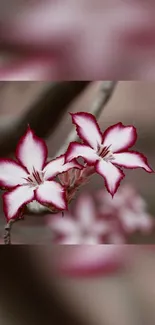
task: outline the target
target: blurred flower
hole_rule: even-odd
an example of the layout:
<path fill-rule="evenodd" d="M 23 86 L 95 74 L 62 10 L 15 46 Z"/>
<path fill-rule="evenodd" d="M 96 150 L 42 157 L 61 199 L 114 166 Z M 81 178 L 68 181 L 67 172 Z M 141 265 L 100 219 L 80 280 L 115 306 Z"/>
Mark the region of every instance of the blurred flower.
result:
<path fill-rule="evenodd" d="M 137 0 L 132 1 L 112 0 L 75 0 L 55 1 L 51 0 L 23 1 L 16 1 L 9 0 L 0 2 L 0 18 L 1 24 L 0 33 L 1 47 L 6 49 L 7 53 L 17 53 L 22 52 L 23 60 L 27 60 L 28 63 L 24 69 L 22 65 L 17 67 L 17 79 L 28 80 L 33 80 L 34 76 L 39 80 L 42 75 L 42 80 L 49 79 L 49 73 L 52 80 L 69 78 L 70 80 L 82 78 L 86 80 L 98 80 L 102 78 L 121 79 L 155 79 L 154 59 L 155 45 L 154 46 L 155 29 L 154 18 L 155 6 L 152 0 L 146 2 Z M 45 62 L 40 61 L 39 73 L 29 62 L 29 55 L 34 54 L 34 66 L 39 54 L 55 56 L 54 62 L 48 62 L 48 70 Z M 1 80 L 16 79 L 15 64 L 14 66 L 14 72 L 10 69 L 0 71 L 0 76 Z"/>
<path fill-rule="evenodd" d="M 0 186 L 6 189 L 8 191 L 3 196 L 5 214 L 8 220 L 14 218 L 18 217 L 23 207 L 34 200 L 35 200 L 44 205 L 53 206 L 60 210 L 66 209 L 67 205 L 65 192 L 65 188 L 57 182 L 53 180 L 56 175 L 69 169 L 74 167 L 81 168 L 78 164 L 74 162 L 70 164 L 64 164 L 64 157 L 63 155 L 46 164 L 47 156 L 47 148 L 45 143 L 42 139 L 38 138 L 30 128 L 28 128 L 27 132 L 20 140 L 17 147 L 16 154 L 17 162 L 10 159 L 0 159 Z"/>
<path fill-rule="evenodd" d="M 87 276 L 85 277 L 98 275 L 100 274 L 102 275 L 112 274 L 118 271 L 124 267 L 126 262 L 125 260 L 126 254 L 124 254 L 125 248 L 128 246 L 122 245 L 78 245 L 76 246 L 67 246 L 63 247 L 63 253 L 55 257 L 54 264 L 55 269 L 56 267 L 56 272 L 64 275 L 71 276 Z"/>
<path fill-rule="evenodd" d="M 98 204 L 98 208 L 99 212 L 109 220 L 112 219 L 115 224 L 117 222 L 122 230 L 126 235 L 134 233 L 136 231 L 140 231 L 146 234 L 150 232 L 154 229 L 155 223 L 153 218 L 147 211 L 147 205 L 144 199 L 138 194 L 134 188 L 128 185 L 123 185 L 112 200 L 111 196 L 104 190 L 100 190 L 96 196 Z"/>
<path fill-rule="evenodd" d="M 54 240 L 60 244 L 100 244 L 104 242 L 104 235 L 110 232 L 110 228 L 108 222 L 98 218 L 97 211 L 93 199 L 88 195 L 83 195 L 76 201 L 76 206 L 74 212 L 74 216 L 66 212 L 63 219 L 60 214 L 50 217 L 49 216 L 48 224 L 51 229 L 54 236 Z"/>
<path fill-rule="evenodd" d="M 129 269 L 135 262 L 140 257 L 140 253 L 142 253 L 145 251 L 150 254 L 154 254 L 155 245 L 91 245 L 78 245 L 76 246 L 64 246 L 62 250 L 58 250 L 53 262 L 52 266 L 55 270 L 56 276 L 58 273 L 71 277 L 79 277 L 100 276 L 98 275 L 105 276 L 113 275 L 116 273 L 124 270 L 125 269 L 129 270 Z"/>
<path fill-rule="evenodd" d="M 145 234 L 153 231 L 155 224 L 153 218 L 147 213 L 145 201 L 137 194 L 135 190 L 128 186 L 125 186 L 117 193 L 116 198 L 111 198 L 108 193 L 104 190 L 99 191 L 96 195 L 97 203 L 90 194 L 81 195 L 75 205 L 74 211 L 73 215 L 66 212 L 63 219 L 60 214 L 53 216 L 54 215 L 48 217 L 48 225 L 52 232 L 53 242 L 60 244 L 121 244 L 128 243 L 131 235 L 136 231 L 140 231 Z"/>
<path fill-rule="evenodd" d="M 73 122 L 76 126 L 77 133 L 82 140 L 83 140 L 83 144 L 75 142 L 70 143 L 67 151 L 65 156 L 66 158 L 66 162 L 69 162 L 76 158 L 80 156 L 84 158 L 89 165 L 94 165 L 95 169 L 97 173 L 104 177 L 106 187 L 109 193 L 113 196 L 116 192 L 121 181 L 124 176 L 124 174 L 120 168 L 116 167 L 117 165 L 123 167 L 130 168 L 134 168 L 141 167 L 151 174 L 152 170 L 148 165 L 147 160 L 142 154 L 137 152 L 128 150 L 135 142 L 137 137 L 136 130 L 133 126 L 125 126 L 121 123 L 116 124 L 110 127 L 102 134 L 98 124 L 94 116 L 88 113 L 80 112 L 81 113 L 72 114 L 72 118 Z"/>

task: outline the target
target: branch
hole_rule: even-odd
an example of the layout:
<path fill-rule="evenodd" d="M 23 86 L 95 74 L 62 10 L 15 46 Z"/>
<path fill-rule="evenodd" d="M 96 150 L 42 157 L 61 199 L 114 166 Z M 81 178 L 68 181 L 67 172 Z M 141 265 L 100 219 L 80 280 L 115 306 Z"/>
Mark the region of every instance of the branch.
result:
<path fill-rule="evenodd" d="M 0 156 L 7 156 L 14 152 L 18 141 L 25 131 L 29 123 L 31 128 L 35 131 L 37 135 L 44 138 L 54 131 L 63 114 L 64 114 L 67 107 L 87 86 L 90 83 L 86 81 L 73 81 L 71 82 L 57 82 L 49 83 L 48 89 L 36 102 L 32 104 L 27 112 L 20 118 L 14 122 L 11 118 L 6 125 L 2 125 L 2 127 L 0 130 Z"/>
<path fill-rule="evenodd" d="M 116 86 L 116 82 L 112 81 L 102 81 L 101 84 L 98 96 L 95 100 L 89 112 L 90 113 L 92 114 L 98 119 L 106 105 L 110 99 L 113 93 Z M 76 132 L 75 127 L 68 136 L 66 140 L 62 146 L 58 151 L 56 154 L 56 158 L 57 157 L 64 153 L 66 150 L 70 142 L 75 141 L 76 141 L 78 137 Z"/>

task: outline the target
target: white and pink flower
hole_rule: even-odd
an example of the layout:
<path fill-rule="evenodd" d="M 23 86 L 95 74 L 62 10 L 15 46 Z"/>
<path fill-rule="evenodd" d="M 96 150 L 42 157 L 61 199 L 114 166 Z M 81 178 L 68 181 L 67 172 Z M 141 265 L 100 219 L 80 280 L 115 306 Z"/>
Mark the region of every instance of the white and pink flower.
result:
<path fill-rule="evenodd" d="M 75 160 L 74 162 L 65 164 L 65 160 L 63 155 L 47 163 L 47 147 L 44 141 L 36 136 L 29 126 L 27 131 L 23 137 L 20 140 L 17 147 L 16 154 L 17 161 L 10 159 L 0 159 L 0 187 L 6 189 L 7 191 L 3 196 L 4 210 L 7 220 L 9 220 L 18 217 L 23 207 L 34 200 L 43 205 L 47 205 L 55 208 L 59 210 L 65 210 L 67 207 L 65 188 L 60 184 L 54 180 L 55 176 L 72 168 L 82 168 Z"/>
<path fill-rule="evenodd" d="M 101 131 L 95 117 L 91 114 L 83 112 L 80 112 L 75 114 L 71 114 L 73 122 L 76 126 L 77 133 L 81 139 L 82 139 L 83 143 L 74 142 L 70 143 L 67 151 L 65 157 L 66 163 L 70 162 L 74 159 L 80 157 L 84 158 L 88 165 L 93 165 L 97 173 L 104 177 L 106 187 L 109 193 L 113 196 L 116 192 L 121 181 L 125 175 L 120 167 L 132 168 L 131 169 L 140 167 L 144 169 L 149 173 L 153 172 L 149 166 L 146 157 L 140 153 L 133 151 L 128 151 L 129 148 L 134 145 L 137 135 L 135 127 L 131 126 L 125 126 L 121 123 L 118 123 L 110 127 L 103 133 Z"/>

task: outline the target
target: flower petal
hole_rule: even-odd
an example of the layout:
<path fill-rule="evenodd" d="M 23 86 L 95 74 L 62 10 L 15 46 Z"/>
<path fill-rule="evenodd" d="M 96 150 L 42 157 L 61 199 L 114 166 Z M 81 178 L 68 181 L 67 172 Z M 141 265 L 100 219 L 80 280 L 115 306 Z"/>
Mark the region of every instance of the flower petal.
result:
<path fill-rule="evenodd" d="M 94 150 L 87 146 L 87 145 L 76 143 L 78 142 L 71 142 L 69 146 L 66 153 L 65 158 L 66 156 L 66 162 L 69 162 L 76 158 L 80 157 L 84 158 L 87 162 L 88 163 L 92 165 L 94 163 L 99 159 L 99 157 Z"/>
<path fill-rule="evenodd" d="M 4 212 L 6 216 L 7 219 L 9 220 L 17 217 L 20 209 L 25 205 L 28 203 L 30 203 L 34 198 L 34 189 L 28 186 L 17 186 L 17 187 L 12 190 L 13 191 L 8 192 L 3 195 L 4 205 Z"/>
<path fill-rule="evenodd" d="M 26 167 L 30 174 L 32 172 L 35 167 L 35 170 L 41 171 L 44 166 L 45 162 L 47 158 L 47 148 L 45 142 L 41 139 L 36 136 L 32 130 L 28 127 L 27 131 L 23 137 L 20 140 L 17 147 L 16 152 L 16 156 L 19 162 L 25 167 Z"/>
<path fill-rule="evenodd" d="M 48 219 L 47 225 L 50 227 L 53 232 L 56 232 L 65 235 L 76 235 L 77 230 L 77 226 L 75 221 L 74 221 L 73 217 L 65 213 L 65 215 L 63 219 L 61 214 L 57 214 L 56 216 L 50 215 L 50 217 Z"/>
<path fill-rule="evenodd" d="M 79 136 L 84 142 L 90 146 L 95 150 L 98 150 L 98 147 L 100 147 L 102 142 L 102 134 L 99 127 L 95 117 L 92 114 L 83 112 L 78 112 L 80 113 L 72 114 L 71 113 L 73 123 L 76 125 L 76 130 Z"/>
<path fill-rule="evenodd" d="M 104 160 L 101 160 L 96 163 L 96 169 L 97 173 L 98 173 L 102 176 L 103 176 L 105 180 L 105 184 L 108 191 L 113 197 L 115 194 L 120 184 L 120 182 L 123 178 L 124 177 L 124 173 L 118 168 L 113 165 L 113 164 L 109 162 L 105 162 Z"/>
<path fill-rule="evenodd" d="M 53 181 L 46 181 L 37 188 L 35 192 L 35 199 L 40 203 L 44 205 L 44 204 L 48 204 L 52 205 L 57 208 L 61 210 L 65 210 L 67 207 L 66 201 L 65 192 L 64 188 L 58 183 Z"/>
<path fill-rule="evenodd" d="M 88 195 L 84 195 L 79 198 L 77 203 L 76 206 L 75 211 L 77 219 L 79 225 L 86 230 L 89 230 L 94 222 L 95 222 L 96 214 L 95 204 L 92 197 Z"/>
<path fill-rule="evenodd" d="M 65 156 L 63 155 L 49 162 L 45 167 L 43 173 L 44 171 L 44 178 L 47 180 L 49 180 L 58 174 L 65 172 L 73 168 L 77 168 L 82 169 L 82 166 L 75 161 L 69 162 L 70 163 L 65 163 Z"/>
<path fill-rule="evenodd" d="M 121 122 L 110 127 L 104 132 L 103 137 L 103 145 L 107 147 L 111 146 L 110 147 L 110 150 L 113 152 L 117 152 L 119 151 L 126 150 L 130 147 L 136 142 L 137 136 L 136 128 L 133 126 L 124 126 Z"/>
<path fill-rule="evenodd" d="M 101 243 L 98 237 L 97 236 L 95 237 L 94 235 L 90 235 L 88 236 L 82 237 L 80 243 L 79 241 L 79 245 L 96 245 L 101 244 Z"/>
<path fill-rule="evenodd" d="M 56 242 L 60 245 L 80 245 L 81 243 L 81 237 L 77 236 L 79 235 L 71 234 L 67 235 L 69 236 L 64 237 L 58 241 Z"/>
<path fill-rule="evenodd" d="M 94 235 L 99 236 L 101 236 L 109 233 L 111 229 L 111 226 L 107 220 L 97 220 L 93 225 L 93 231 Z"/>
<path fill-rule="evenodd" d="M 123 228 L 126 233 L 132 233 L 139 230 L 143 232 L 150 233 L 148 232 L 153 231 L 154 225 L 154 219 L 150 215 L 145 212 L 138 213 L 134 211 L 133 211 L 130 209 L 124 208 L 120 211 L 119 216 L 120 220 Z"/>
<path fill-rule="evenodd" d="M 26 179 L 27 175 L 27 174 L 26 170 L 13 160 L 9 159 L 0 159 L 0 187 L 4 187 L 9 188 L 16 187 L 17 185 L 21 185 L 25 183 L 26 183 L 25 177 Z"/>
<path fill-rule="evenodd" d="M 113 155 L 114 157 L 113 163 L 119 165 L 123 167 L 130 168 L 136 168 L 140 167 L 146 170 L 146 171 L 150 173 L 154 171 L 149 167 L 146 157 L 139 153 L 138 152 L 130 151 L 131 152 L 117 153 Z"/>

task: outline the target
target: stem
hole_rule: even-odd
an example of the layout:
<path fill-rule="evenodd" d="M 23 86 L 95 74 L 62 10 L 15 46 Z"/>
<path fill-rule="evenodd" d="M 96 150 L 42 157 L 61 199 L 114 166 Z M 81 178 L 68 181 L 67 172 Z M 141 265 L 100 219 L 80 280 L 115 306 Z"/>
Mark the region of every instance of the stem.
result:
<path fill-rule="evenodd" d="M 70 203 L 81 186 L 83 186 L 88 182 L 90 177 L 95 173 L 95 168 L 91 166 L 88 166 L 86 163 L 84 167 L 84 168 L 80 176 L 70 188 L 69 186 L 67 193 L 68 191 L 68 204 Z"/>
<path fill-rule="evenodd" d="M 98 97 L 95 100 L 91 108 L 89 113 L 93 114 L 97 119 L 98 119 L 103 110 L 110 99 L 114 91 L 116 84 L 116 82 L 112 81 L 102 81 L 101 84 Z M 76 132 L 75 127 L 68 136 L 66 140 L 62 146 L 58 151 L 56 154 L 56 158 L 57 157 L 64 153 L 66 150 L 70 142 L 75 141 L 76 141 L 78 137 Z"/>
<path fill-rule="evenodd" d="M 7 245 L 11 245 L 11 232 L 13 224 L 18 221 L 24 218 L 22 216 L 16 219 L 13 219 L 9 220 L 4 229 L 5 229 L 4 232 L 4 244 Z"/>

